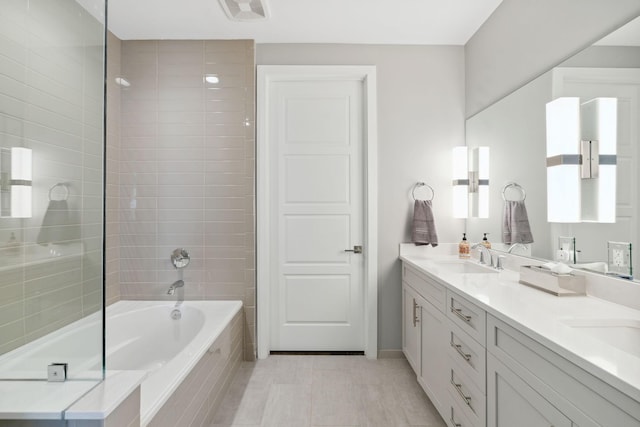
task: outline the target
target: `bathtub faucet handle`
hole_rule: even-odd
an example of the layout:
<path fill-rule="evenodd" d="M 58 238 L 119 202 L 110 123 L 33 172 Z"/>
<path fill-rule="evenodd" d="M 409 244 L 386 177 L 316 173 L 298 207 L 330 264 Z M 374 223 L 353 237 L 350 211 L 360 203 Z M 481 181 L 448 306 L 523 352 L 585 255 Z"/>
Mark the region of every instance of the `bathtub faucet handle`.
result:
<path fill-rule="evenodd" d="M 167 294 L 170 295 L 174 295 L 175 293 L 176 288 L 180 288 L 184 286 L 184 281 L 182 280 L 177 280 L 172 284 L 168 290 Z"/>

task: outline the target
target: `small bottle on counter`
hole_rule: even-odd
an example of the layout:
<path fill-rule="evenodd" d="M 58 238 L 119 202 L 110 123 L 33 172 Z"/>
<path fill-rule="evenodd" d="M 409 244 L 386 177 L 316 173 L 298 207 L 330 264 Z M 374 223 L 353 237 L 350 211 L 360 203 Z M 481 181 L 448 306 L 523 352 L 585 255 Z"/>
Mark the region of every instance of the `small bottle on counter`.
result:
<path fill-rule="evenodd" d="M 11 232 L 11 234 L 9 240 L 5 245 L 6 251 L 8 255 L 12 256 L 16 256 L 20 255 L 21 248 L 21 244 L 18 241 L 16 237 L 14 232 Z"/>
<path fill-rule="evenodd" d="M 488 249 L 491 249 L 491 243 L 492 242 L 488 241 L 487 236 L 488 233 L 484 233 L 484 236 L 481 243 L 483 245 Z"/>
<path fill-rule="evenodd" d="M 470 257 L 470 246 L 466 238 L 466 233 L 463 233 L 463 237 L 461 242 L 459 244 L 459 258 L 462 259 L 469 259 Z"/>

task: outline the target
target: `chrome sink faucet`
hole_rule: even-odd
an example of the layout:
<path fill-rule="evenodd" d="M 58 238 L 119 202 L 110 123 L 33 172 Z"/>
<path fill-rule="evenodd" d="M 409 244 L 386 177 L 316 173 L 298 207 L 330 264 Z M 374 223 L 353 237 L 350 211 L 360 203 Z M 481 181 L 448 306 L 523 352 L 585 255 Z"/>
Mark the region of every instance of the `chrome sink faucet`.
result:
<path fill-rule="evenodd" d="M 519 247 L 525 250 L 526 252 L 528 249 L 528 248 L 525 244 L 519 243 L 514 243 L 507 249 L 507 253 L 511 254 L 515 249 Z"/>
<path fill-rule="evenodd" d="M 485 246 L 481 243 L 477 243 L 470 248 L 473 249 L 477 249 L 480 253 L 479 263 L 482 264 L 487 264 L 485 265 L 493 266 L 492 257 L 491 251 Z"/>

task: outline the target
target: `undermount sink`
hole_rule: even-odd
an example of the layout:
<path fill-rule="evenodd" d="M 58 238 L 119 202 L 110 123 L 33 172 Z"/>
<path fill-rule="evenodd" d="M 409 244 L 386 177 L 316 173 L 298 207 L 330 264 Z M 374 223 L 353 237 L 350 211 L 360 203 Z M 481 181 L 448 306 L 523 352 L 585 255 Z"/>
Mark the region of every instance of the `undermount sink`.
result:
<path fill-rule="evenodd" d="M 598 340 L 602 341 L 623 351 L 636 355 L 640 355 L 640 320 L 607 318 L 599 319 L 581 319 L 576 318 L 562 320 L 563 323 L 573 328 Z"/>
<path fill-rule="evenodd" d="M 444 271 L 451 273 L 458 274 L 496 274 L 500 272 L 488 266 L 476 263 L 471 261 L 461 260 L 453 260 L 451 261 L 439 261 L 434 263 L 439 267 L 442 267 Z"/>

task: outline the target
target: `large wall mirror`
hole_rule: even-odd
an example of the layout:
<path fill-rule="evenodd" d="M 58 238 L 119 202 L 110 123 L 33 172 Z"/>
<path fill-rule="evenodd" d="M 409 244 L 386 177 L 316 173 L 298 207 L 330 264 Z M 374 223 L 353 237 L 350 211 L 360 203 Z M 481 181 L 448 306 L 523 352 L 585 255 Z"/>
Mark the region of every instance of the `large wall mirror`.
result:
<path fill-rule="evenodd" d="M 632 244 L 631 260 L 636 280 L 640 278 L 640 228 L 638 222 L 640 195 L 639 169 L 640 160 L 640 19 L 639 17 L 469 119 L 466 124 L 466 141 L 469 148 L 487 146 L 491 149 L 490 193 L 490 213 L 488 219 L 472 218 L 467 219 L 467 236 L 478 242 L 486 232 L 496 250 L 507 250 L 511 245 L 503 243 L 503 224 L 505 200 L 524 200 L 533 239 L 533 243 L 511 248 L 515 253 L 545 260 L 556 260 L 565 254 L 564 238 L 575 239 L 575 258 L 568 261 L 587 269 L 603 273 L 607 269 L 610 255 L 607 242 L 627 242 Z M 606 189 L 600 189 L 600 198 L 586 190 L 605 180 L 588 180 L 578 176 L 560 179 L 547 177 L 550 166 L 548 147 L 550 136 L 549 104 L 561 98 L 577 100 L 577 109 L 595 99 L 613 99 L 616 107 L 615 132 L 615 156 L 600 154 L 600 170 L 606 162 L 615 162 L 612 184 Z M 550 217 L 549 186 L 566 201 L 577 195 L 584 207 L 601 205 L 615 213 L 609 222 L 595 220 L 587 216 L 559 221 Z M 582 190 L 569 188 L 568 181 L 582 182 Z M 582 130 L 593 121 L 582 113 Z"/>

